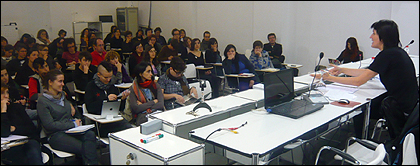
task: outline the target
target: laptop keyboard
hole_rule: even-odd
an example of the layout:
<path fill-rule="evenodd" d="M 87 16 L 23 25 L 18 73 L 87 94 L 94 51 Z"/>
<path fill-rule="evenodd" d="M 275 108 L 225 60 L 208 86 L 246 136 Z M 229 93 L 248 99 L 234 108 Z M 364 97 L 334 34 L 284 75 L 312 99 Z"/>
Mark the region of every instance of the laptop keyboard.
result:
<path fill-rule="evenodd" d="M 272 113 L 281 115 L 296 119 L 303 116 L 314 112 L 322 108 L 324 106 L 321 104 L 314 104 L 306 100 L 292 100 L 294 101 L 287 102 L 277 106 L 272 107 L 271 110 Z"/>
<path fill-rule="evenodd" d="M 280 105 L 276 106 L 270 109 L 273 111 L 284 113 L 292 112 L 294 110 L 298 109 L 312 103 L 309 103 L 305 100 L 295 100 L 293 101 L 287 102 Z"/>

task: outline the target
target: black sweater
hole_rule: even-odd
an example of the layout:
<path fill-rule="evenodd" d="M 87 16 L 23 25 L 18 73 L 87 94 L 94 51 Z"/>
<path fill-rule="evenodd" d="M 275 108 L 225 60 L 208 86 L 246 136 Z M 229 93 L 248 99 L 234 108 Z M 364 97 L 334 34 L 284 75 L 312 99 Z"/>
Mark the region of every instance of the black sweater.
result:
<path fill-rule="evenodd" d="M 24 135 L 34 139 L 39 139 L 40 130 L 38 130 L 24 109 L 26 108 L 19 103 L 11 103 L 8 107 L 6 113 L 1 113 L 1 137 L 7 137 L 12 134 L 19 135 Z M 10 126 L 14 126 L 15 127 L 15 131 L 11 132 L 10 127 Z"/>
<path fill-rule="evenodd" d="M 85 101 L 87 112 L 93 114 L 100 115 L 102 110 L 103 101 L 106 100 L 108 101 L 108 95 L 113 94 L 118 95 L 119 93 L 119 89 L 113 85 L 108 89 L 106 91 L 106 95 L 104 90 L 99 89 L 99 87 L 95 84 L 94 79 L 87 84 L 85 92 Z"/>
<path fill-rule="evenodd" d="M 97 72 L 97 67 L 93 65 L 91 65 L 89 66 L 89 70 L 87 74 L 86 74 L 81 70 L 79 69 L 80 63 L 78 63 L 77 65 L 76 63 L 75 69 L 73 72 L 73 76 L 75 85 L 79 91 L 80 90 L 85 91 L 88 82 L 89 82 L 94 79 L 93 78 L 94 74 L 98 73 Z"/>

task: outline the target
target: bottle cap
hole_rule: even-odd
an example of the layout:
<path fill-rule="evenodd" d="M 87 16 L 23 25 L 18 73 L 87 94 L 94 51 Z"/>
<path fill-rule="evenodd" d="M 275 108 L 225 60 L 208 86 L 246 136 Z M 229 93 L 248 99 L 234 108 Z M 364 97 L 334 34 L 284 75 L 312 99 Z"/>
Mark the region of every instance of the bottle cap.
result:
<path fill-rule="evenodd" d="M 273 110 L 269 109 L 266 109 L 267 112 L 271 112 Z"/>

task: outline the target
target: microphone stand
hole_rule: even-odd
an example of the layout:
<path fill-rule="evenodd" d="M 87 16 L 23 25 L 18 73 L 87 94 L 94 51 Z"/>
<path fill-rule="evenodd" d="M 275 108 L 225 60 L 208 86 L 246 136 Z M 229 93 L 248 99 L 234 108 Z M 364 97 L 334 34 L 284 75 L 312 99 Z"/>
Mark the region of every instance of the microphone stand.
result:
<path fill-rule="evenodd" d="M 196 110 L 200 108 L 207 108 L 211 113 L 212 111 L 212 110 L 210 106 L 204 101 L 205 99 L 204 93 L 204 89 L 206 86 L 206 85 L 204 82 L 203 84 L 201 80 L 199 80 L 199 82 L 202 94 L 202 100 L 200 100 L 199 104 L 196 105 L 191 112 L 194 116 L 196 111 Z"/>
<path fill-rule="evenodd" d="M 313 79 L 310 85 L 309 84 L 309 88 L 308 97 L 310 97 L 310 93 L 313 88 L 313 83 L 316 76 L 316 74 L 317 70 L 316 70 L 318 66 L 319 69 L 319 66 L 320 62 L 324 55 L 324 54 L 322 51 L 320 54 L 320 58 L 318 62 L 318 65 L 316 66 L 314 71 L 315 71 Z"/>
<path fill-rule="evenodd" d="M 360 69 L 361 65 L 361 54 L 359 54 L 359 65 L 358 69 Z"/>

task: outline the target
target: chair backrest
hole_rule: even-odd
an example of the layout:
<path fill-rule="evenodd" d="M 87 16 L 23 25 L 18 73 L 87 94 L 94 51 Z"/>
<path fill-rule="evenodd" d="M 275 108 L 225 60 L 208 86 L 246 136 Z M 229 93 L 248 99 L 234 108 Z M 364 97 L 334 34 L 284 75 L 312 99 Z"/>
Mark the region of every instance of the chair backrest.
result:
<path fill-rule="evenodd" d="M 187 64 L 186 67 L 184 74 L 187 79 L 191 78 L 195 78 L 197 77 L 195 65 L 193 64 Z"/>
<path fill-rule="evenodd" d="M 382 165 L 384 159 L 387 153 L 385 149 L 385 148 L 384 144 L 379 144 L 376 148 L 373 155 L 373 160 L 366 164 L 367 165 Z"/>
<path fill-rule="evenodd" d="M 250 49 L 246 49 L 245 54 L 245 56 L 249 59 L 251 55 L 251 51 L 253 50 Z"/>

